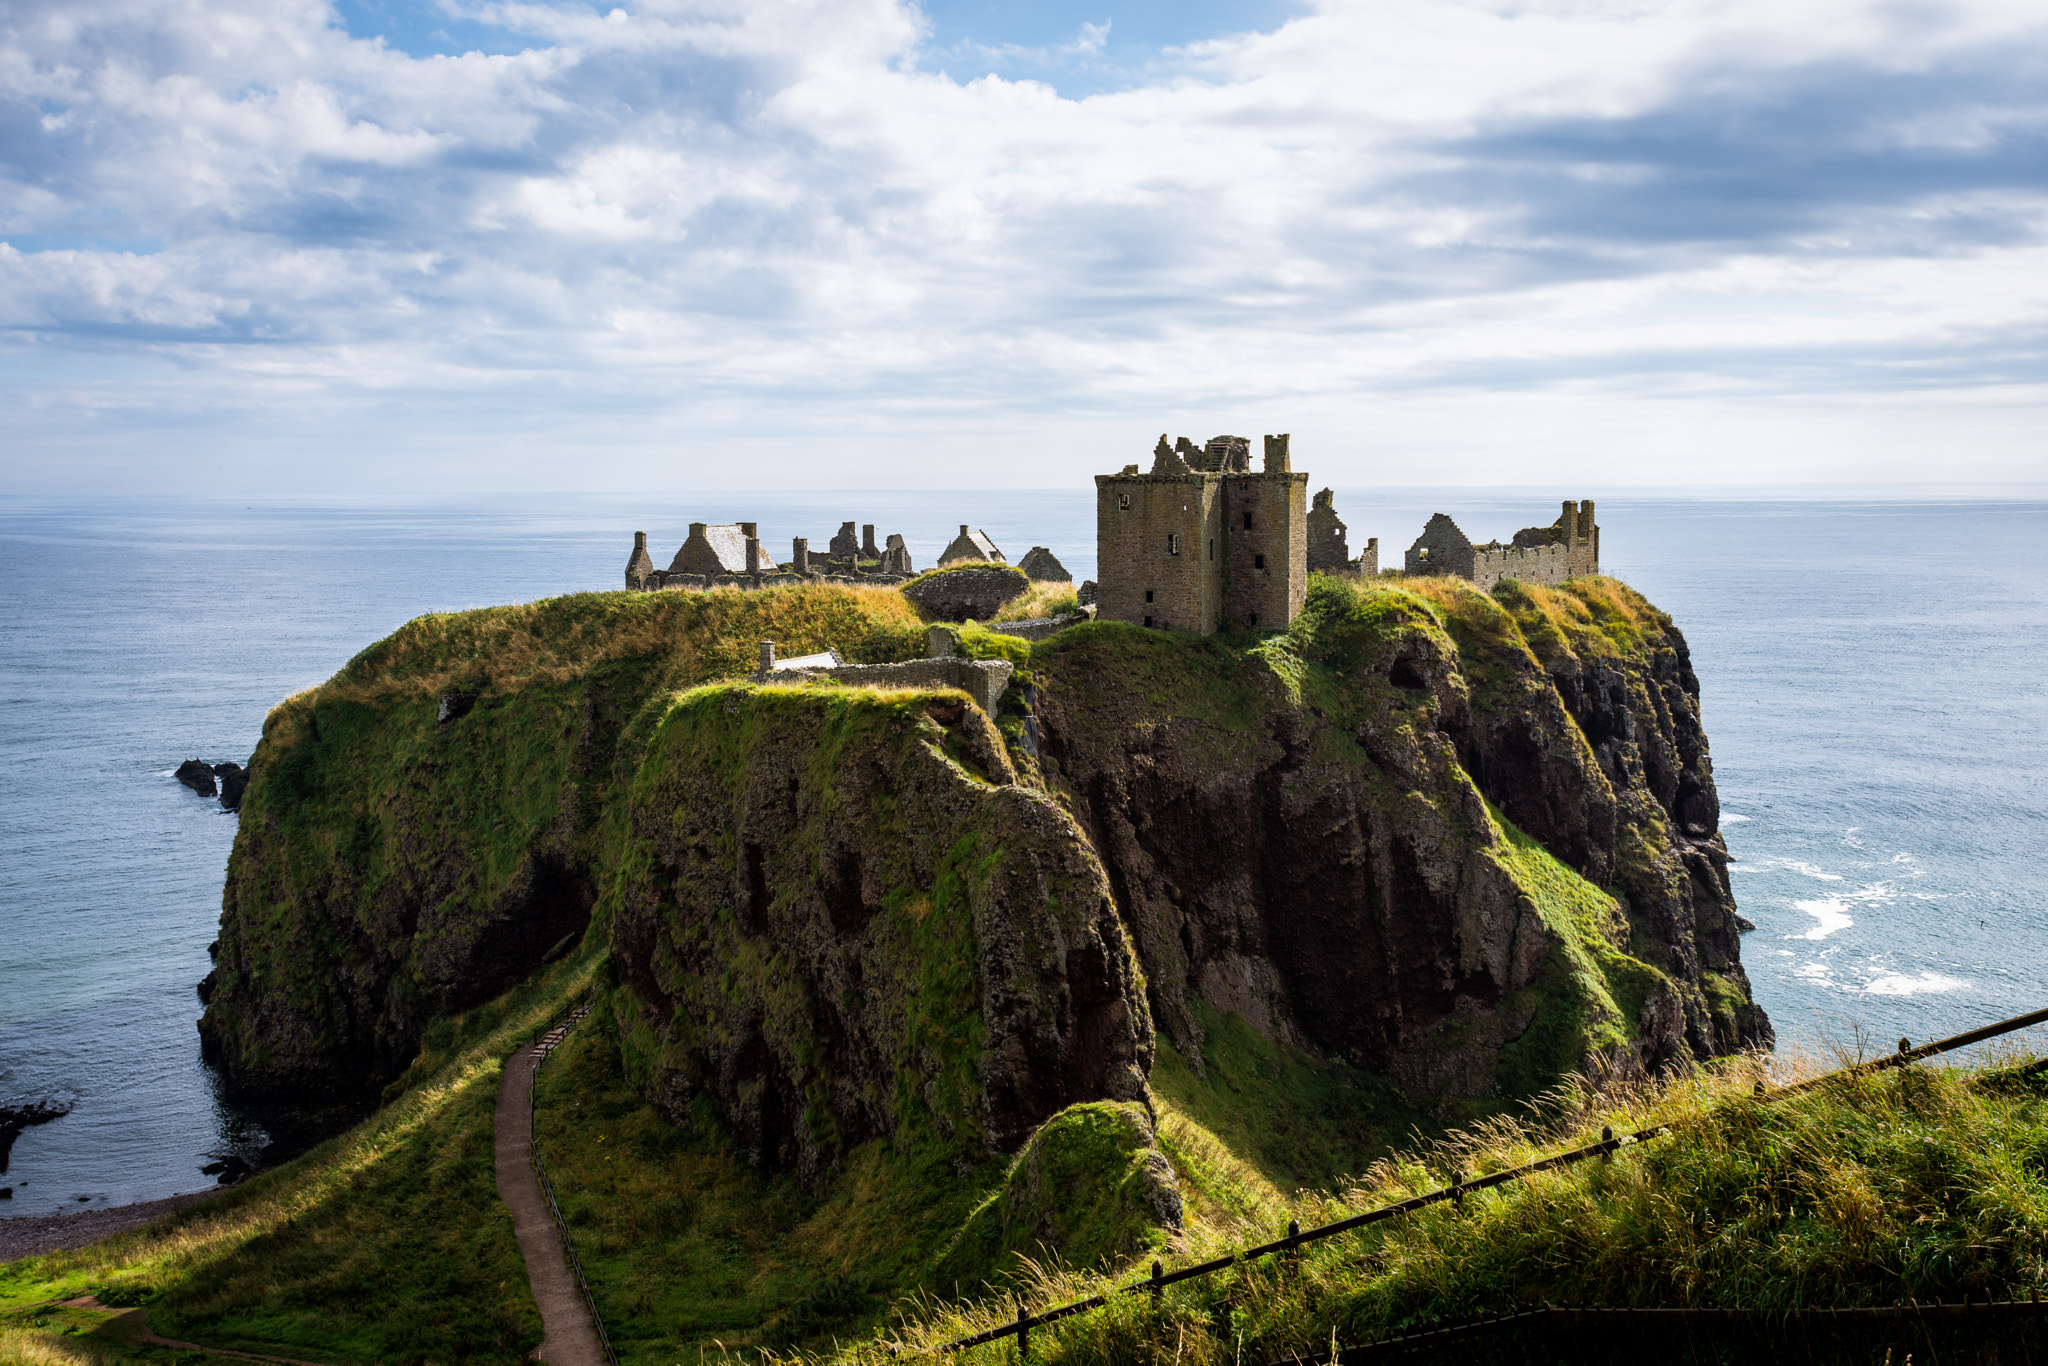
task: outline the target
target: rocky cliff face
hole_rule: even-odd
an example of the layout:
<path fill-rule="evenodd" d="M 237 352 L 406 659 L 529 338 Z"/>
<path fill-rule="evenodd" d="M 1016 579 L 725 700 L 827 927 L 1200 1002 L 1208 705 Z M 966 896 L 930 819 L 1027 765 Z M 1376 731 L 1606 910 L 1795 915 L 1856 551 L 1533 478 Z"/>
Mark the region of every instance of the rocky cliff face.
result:
<path fill-rule="evenodd" d="M 1213 640 L 1092 623 L 1040 643 L 966 633 L 1019 663 L 997 734 L 955 694 L 725 686 L 678 695 L 677 689 L 750 672 L 759 639 L 876 662 L 922 654 L 926 631 L 899 594 L 811 588 L 723 594 L 596 595 L 416 622 L 270 717 L 243 810 L 202 1032 L 210 1054 L 245 1093 L 372 1098 L 413 1059 L 428 1021 L 488 999 L 597 927 L 609 940 L 628 1065 L 671 1117 L 713 1112 L 760 1163 L 814 1178 L 868 1138 L 913 1132 L 964 1151 L 1012 1150 L 1043 1119 L 1076 1102 L 1142 1099 L 1154 1020 L 1198 1068 L 1203 1018 L 1235 1013 L 1269 1037 L 1371 1070 L 1444 1113 L 1538 1090 L 1594 1058 L 1635 1069 L 1769 1039 L 1741 971 L 1711 769 L 1683 637 L 1641 598 L 1606 579 L 1484 595 L 1451 580 L 1351 586 L 1319 578 L 1301 622 L 1283 636 Z"/>
<path fill-rule="evenodd" d="M 1195 998 L 1318 1055 L 1338 1054 L 1437 1105 L 1538 1088 L 1591 1053 L 1635 1069 L 1770 1039 L 1741 973 L 1707 752 L 1682 636 L 1636 595 L 1606 580 L 1553 591 L 1510 589 L 1498 602 L 1455 582 L 1429 581 L 1410 588 L 1320 586 L 1296 631 L 1254 650 L 1103 625 L 1069 633 L 1040 648 L 1021 683 L 1032 690 L 1031 738 L 1051 787 L 1065 794 L 1101 855 L 1144 962 L 1155 1018 L 1188 1057 L 1200 1055 Z"/>
<path fill-rule="evenodd" d="M 665 718 L 634 788 L 631 844 L 619 885 L 612 942 L 628 1061 L 657 1105 L 680 1124 L 700 1098 L 711 1099 L 755 1162 L 814 1182 L 853 1146 L 908 1130 L 975 1155 L 1015 1149 L 1043 1120 L 1080 1101 L 1144 1099 L 1153 1039 L 1135 961 L 1100 866 L 1068 815 L 1042 793 L 1018 785 L 987 716 L 960 695 L 735 687 L 705 690 L 682 700 Z"/>
<path fill-rule="evenodd" d="M 835 646 L 860 663 L 920 654 L 925 629 L 902 599 L 821 587 L 773 594 L 602 594 L 418 620 L 367 649 L 329 683 L 281 703 L 266 720 L 228 869 L 215 971 L 201 984 L 203 1045 L 232 1088 L 249 1097 L 366 1103 L 406 1068 L 430 1020 L 488 1000 L 580 940 L 614 859 L 638 757 L 673 688 L 751 670 L 762 637 L 800 653 Z"/>

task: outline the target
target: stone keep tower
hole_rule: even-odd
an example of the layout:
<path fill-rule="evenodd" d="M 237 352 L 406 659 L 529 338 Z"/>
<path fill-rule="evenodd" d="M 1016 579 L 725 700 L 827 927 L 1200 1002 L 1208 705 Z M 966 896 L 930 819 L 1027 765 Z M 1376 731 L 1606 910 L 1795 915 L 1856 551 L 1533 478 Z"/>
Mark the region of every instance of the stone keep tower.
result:
<path fill-rule="evenodd" d="M 1098 476 L 1098 618 L 1209 634 L 1226 626 L 1250 629 L 1281 629 L 1289 625 L 1305 603 L 1307 575 L 1307 475 L 1291 471 L 1288 435 L 1266 436 L 1263 471 L 1250 472 L 1243 438 L 1218 437 L 1199 450 L 1183 439 L 1176 448 L 1161 436 L 1149 474 L 1130 464 L 1117 474 Z"/>

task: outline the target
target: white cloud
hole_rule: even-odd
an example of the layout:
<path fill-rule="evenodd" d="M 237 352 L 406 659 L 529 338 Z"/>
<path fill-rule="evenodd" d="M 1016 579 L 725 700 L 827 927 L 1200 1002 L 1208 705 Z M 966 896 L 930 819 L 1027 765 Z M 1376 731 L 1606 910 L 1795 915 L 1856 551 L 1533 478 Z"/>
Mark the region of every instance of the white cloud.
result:
<path fill-rule="evenodd" d="M 222 480 L 491 487 L 818 476 L 856 455 L 888 461 L 877 478 L 1070 482 L 1168 425 L 1322 433 L 1329 479 L 1506 471 L 1528 480 L 1895 477 L 1918 471 L 1931 433 L 1969 434 L 1958 476 L 2039 478 L 2048 203 L 2036 170 L 2048 135 L 2048 22 L 2031 3 L 1906 7 L 1814 0 L 1496 6 L 1440 0 L 1329 4 L 1281 28 L 1158 54 L 1119 91 L 1076 101 L 1039 82 L 940 74 L 920 14 L 896 3 L 465 4 L 460 16 L 530 38 L 524 53 L 420 58 L 345 34 L 326 7 L 186 0 L 17 4 L 0 46 L 0 337 L 20 413 L 4 487 L 67 487 L 112 468 L 175 487 L 203 452 Z M 686 432 L 767 462 L 676 471 L 671 453 Z M 1089 24 L 1072 47 L 1092 61 L 1106 34 Z"/>

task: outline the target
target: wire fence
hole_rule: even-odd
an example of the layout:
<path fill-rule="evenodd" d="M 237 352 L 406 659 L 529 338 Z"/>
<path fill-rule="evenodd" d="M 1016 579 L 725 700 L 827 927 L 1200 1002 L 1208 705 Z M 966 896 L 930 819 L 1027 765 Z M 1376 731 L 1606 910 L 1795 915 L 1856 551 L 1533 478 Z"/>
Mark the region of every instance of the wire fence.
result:
<path fill-rule="evenodd" d="M 561 1247 L 585 1305 L 594 1332 L 609 1366 L 618 1366 L 618 1360 L 582 1266 L 570 1230 L 557 1199 L 543 1161 L 534 1122 L 540 1069 L 572 1030 L 590 1011 L 595 998 L 588 988 L 566 1004 L 540 1028 L 531 1047 L 533 1073 L 529 1088 L 529 1161 L 554 1219 Z"/>
<path fill-rule="evenodd" d="M 1520 1166 L 1470 1179 L 1304 1231 L 1291 1220 L 1285 1237 L 1169 1272 L 1155 1260 L 1150 1276 L 1106 1292 L 1032 1315 L 1020 1301 L 1014 1321 L 922 1351 L 936 1354 L 955 1352 L 1016 1336 L 1019 1357 L 1028 1356 L 1030 1331 L 1108 1304 L 1115 1295 L 1150 1294 L 1159 1305 L 1166 1287 L 1406 1215 L 1445 1201 L 1460 1209 L 1467 1195 L 1590 1160 L 1606 1160 L 1622 1149 L 1701 1121 L 1694 1119 L 1648 1125 L 1623 1135 L 1604 1127 L 1601 1141 Z M 1758 1103 L 1774 1103 L 1837 1080 L 1904 1065 L 2047 1022 L 2048 1008 L 1917 1047 L 1901 1037 L 1896 1052 L 1788 1086 L 1769 1088 L 1759 1079 L 1755 1095 Z M 1630 1313 L 1701 1313 L 1693 1310 L 1630 1311 Z M 1624 1312 L 1576 1310 L 1572 1313 Z"/>

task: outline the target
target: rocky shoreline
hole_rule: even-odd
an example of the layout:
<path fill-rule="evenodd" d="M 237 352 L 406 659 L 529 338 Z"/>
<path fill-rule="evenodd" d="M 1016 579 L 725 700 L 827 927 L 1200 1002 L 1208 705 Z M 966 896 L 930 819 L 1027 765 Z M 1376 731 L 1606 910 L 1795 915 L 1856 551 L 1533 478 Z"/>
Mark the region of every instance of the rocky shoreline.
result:
<path fill-rule="evenodd" d="M 0 1218 L 0 1263 L 82 1246 L 141 1226 L 161 1217 L 186 1209 L 214 1195 L 218 1191 L 203 1191 L 132 1204 L 48 1215 Z"/>

